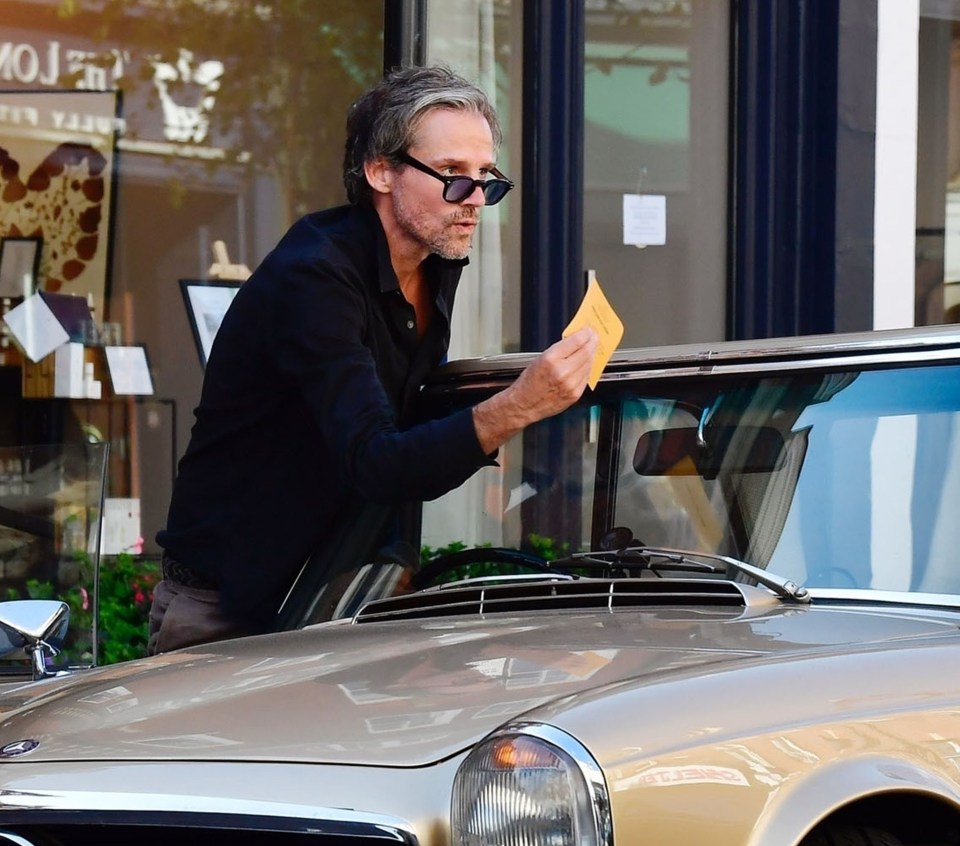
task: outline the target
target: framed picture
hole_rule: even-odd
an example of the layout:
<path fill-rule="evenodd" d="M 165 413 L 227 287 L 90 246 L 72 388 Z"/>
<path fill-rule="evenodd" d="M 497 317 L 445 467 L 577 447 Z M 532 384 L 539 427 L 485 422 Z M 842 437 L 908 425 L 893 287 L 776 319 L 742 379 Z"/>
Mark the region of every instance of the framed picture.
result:
<path fill-rule="evenodd" d="M 0 297 L 26 298 L 33 294 L 37 287 L 42 245 L 42 237 L 3 237 L 0 241 Z"/>
<path fill-rule="evenodd" d="M 179 280 L 190 324 L 202 366 L 206 366 L 215 337 L 226 312 L 241 285 L 241 281 L 209 279 L 211 280 Z"/>

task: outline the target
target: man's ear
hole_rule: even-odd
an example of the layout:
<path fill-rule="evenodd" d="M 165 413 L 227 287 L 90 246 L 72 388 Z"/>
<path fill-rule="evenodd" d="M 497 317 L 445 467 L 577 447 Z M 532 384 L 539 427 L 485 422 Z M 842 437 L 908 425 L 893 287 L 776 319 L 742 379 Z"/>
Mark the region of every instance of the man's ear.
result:
<path fill-rule="evenodd" d="M 391 193 L 393 181 L 395 174 L 392 165 L 383 157 L 364 162 L 364 170 L 367 181 L 373 191 L 379 193 L 384 194 Z"/>

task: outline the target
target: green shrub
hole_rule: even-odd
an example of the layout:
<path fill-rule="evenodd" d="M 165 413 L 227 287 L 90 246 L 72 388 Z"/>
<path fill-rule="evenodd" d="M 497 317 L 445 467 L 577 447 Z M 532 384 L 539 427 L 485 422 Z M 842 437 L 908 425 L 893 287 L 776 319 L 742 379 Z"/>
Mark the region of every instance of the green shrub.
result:
<path fill-rule="evenodd" d="M 148 633 L 148 617 L 155 586 L 160 577 L 159 562 L 138 558 L 127 552 L 101 559 L 96 601 L 99 608 L 98 629 L 98 663 L 102 665 L 115 663 L 145 656 Z M 88 665 L 93 661 L 92 646 L 94 591 L 92 565 L 87 554 L 79 553 L 76 558 L 79 566 L 77 583 L 64 590 L 46 581 L 28 580 L 24 590 L 7 588 L 4 599 L 57 599 L 66 602 L 70 609 L 70 624 L 63 651 L 57 663 L 64 666 Z"/>
<path fill-rule="evenodd" d="M 145 656 L 148 636 L 148 618 L 153 596 L 154 587 L 161 578 L 159 562 L 141 559 L 122 553 L 102 561 L 100 570 L 99 591 L 99 623 L 98 638 L 101 664 L 109 664 Z"/>

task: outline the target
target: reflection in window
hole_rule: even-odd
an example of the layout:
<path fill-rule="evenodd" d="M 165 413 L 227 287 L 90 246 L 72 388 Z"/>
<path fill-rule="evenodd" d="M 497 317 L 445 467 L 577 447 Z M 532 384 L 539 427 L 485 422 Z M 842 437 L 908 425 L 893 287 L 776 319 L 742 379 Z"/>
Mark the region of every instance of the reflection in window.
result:
<path fill-rule="evenodd" d="M 425 505 L 425 542 L 435 547 L 450 543 L 518 547 L 555 557 L 601 547 L 609 530 L 623 526 L 638 543 L 735 557 L 811 587 L 960 593 L 956 555 L 960 534 L 960 371 L 952 365 L 875 371 L 785 375 L 666 383 L 646 389 L 627 388 L 593 408 L 577 408 L 525 431 L 500 451 L 500 466 L 486 468 L 464 486 L 482 513 L 460 510 L 460 491 Z"/>

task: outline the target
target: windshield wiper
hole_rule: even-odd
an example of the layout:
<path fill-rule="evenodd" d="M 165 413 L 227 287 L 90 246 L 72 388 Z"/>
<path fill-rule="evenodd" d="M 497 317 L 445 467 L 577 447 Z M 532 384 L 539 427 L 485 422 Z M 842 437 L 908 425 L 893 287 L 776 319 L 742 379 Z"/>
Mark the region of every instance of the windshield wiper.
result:
<path fill-rule="evenodd" d="M 797 602 L 808 603 L 810 599 L 809 591 L 801 585 L 730 556 L 703 552 L 641 545 L 617 549 L 576 553 L 562 559 L 550 562 L 551 566 L 560 564 L 565 567 L 617 567 L 645 569 L 655 573 L 662 569 L 701 571 L 717 573 L 733 570 L 768 588 L 782 598 Z M 670 563 L 666 565 L 657 564 L 657 559 Z M 715 567 L 714 563 L 724 564 L 723 568 Z"/>

